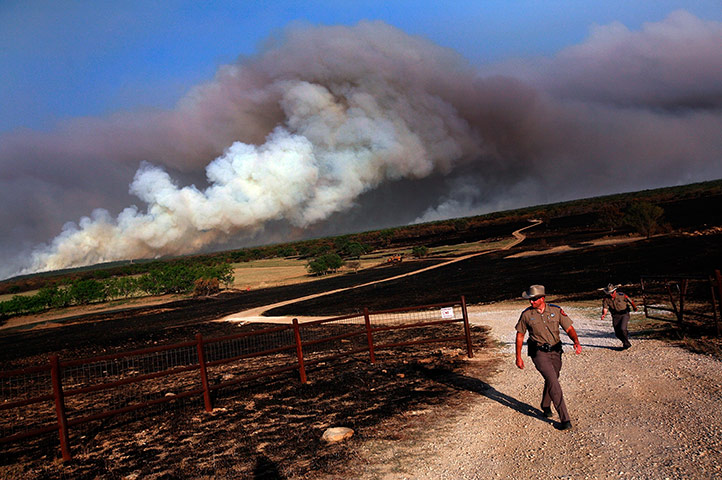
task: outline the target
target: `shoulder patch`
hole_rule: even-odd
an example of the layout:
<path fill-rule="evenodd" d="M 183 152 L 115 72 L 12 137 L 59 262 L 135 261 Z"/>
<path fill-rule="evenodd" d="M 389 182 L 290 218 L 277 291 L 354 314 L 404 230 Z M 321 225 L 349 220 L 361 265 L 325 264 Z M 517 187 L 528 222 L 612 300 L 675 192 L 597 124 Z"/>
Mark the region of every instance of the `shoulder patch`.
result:
<path fill-rule="evenodd" d="M 550 304 L 548 305 L 559 309 L 560 310 L 560 314 L 564 316 L 568 316 L 560 306 L 554 304 Z"/>

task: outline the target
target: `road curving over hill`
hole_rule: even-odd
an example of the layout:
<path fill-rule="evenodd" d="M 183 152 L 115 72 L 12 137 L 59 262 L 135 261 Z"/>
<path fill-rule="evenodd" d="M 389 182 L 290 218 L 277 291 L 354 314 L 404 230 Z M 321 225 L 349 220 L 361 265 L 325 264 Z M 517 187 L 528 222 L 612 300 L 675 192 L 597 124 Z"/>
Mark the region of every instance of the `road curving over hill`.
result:
<path fill-rule="evenodd" d="M 297 317 L 283 316 L 277 317 L 263 316 L 264 312 L 280 307 L 307 300 L 337 293 L 348 290 L 366 287 L 371 285 L 395 280 L 424 272 L 494 252 L 508 250 L 524 241 L 526 237 L 522 232 L 542 223 L 542 220 L 532 219 L 529 225 L 512 232 L 512 240 L 502 247 L 481 252 L 476 252 L 423 268 L 399 275 L 350 287 L 327 291 L 246 310 L 223 317 L 215 321 L 223 321 L 244 323 L 249 322 L 280 323 L 290 323 L 294 317 L 302 321 L 311 321 L 326 317 Z"/>

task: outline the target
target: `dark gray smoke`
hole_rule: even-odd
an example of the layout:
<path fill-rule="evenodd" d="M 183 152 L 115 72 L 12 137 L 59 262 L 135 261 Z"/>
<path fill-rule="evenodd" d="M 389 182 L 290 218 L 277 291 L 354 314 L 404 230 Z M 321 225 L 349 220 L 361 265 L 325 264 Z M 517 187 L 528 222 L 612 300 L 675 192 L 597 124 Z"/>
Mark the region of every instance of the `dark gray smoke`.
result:
<path fill-rule="evenodd" d="M 454 52 L 379 22 L 364 22 L 352 27 L 295 27 L 268 42 L 261 54 L 221 68 L 213 81 L 195 88 L 171 111 L 120 114 L 106 119 L 77 119 L 51 133 L 15 132 L 0 137 L 2 224 L 11 226 L 0 245 L 6 256 L 57 234 L 63 221 L 92 213 L 77 223 L 66 224 L 52 242 L 6 264 L 3 277 L 18 270 L 37 271 L 113 260 L 195 252 L 211 248 L 330 232 L 466 215 L 529 204 L 722 177 L 720 50 L 722 26 L 678 11 L 662 22 L 632 33 L 618 24 L 596 29 L 587 42 L 562 52 L 555 58 L 538 62 L 535 71 L 510 64 L 493 68 L 502 74 L 481 74 Z M 658 54 L 648 46 L 662 41 L 666 48 Z"/>

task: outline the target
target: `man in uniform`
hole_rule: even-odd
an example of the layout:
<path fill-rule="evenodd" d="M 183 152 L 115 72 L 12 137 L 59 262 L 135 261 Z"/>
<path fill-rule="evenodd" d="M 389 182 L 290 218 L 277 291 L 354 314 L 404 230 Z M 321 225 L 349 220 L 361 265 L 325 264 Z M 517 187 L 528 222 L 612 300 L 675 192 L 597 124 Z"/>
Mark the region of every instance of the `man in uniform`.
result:
<path fill-rule="evenodd" d="M 614 331 L 616 336 L 622 343 L 622 351 L 631 347 L 628 337 L 628 324 L 630 317 L 630 305 L 636 313 L 637 308 L 633 301 L 625 294 L 617 291 L 619 285 L 608 284 L 606 288 L 598 289 L 606 293 L 602 303 L 602 313 L 601 318 L 603 321 L 607 313 L 611 312 Z"/>
<path fill-rule="evenodd" d="M 582 349 L 571 320 L 560 307 L 552 304 L 545 304 L 545 287 L 541 285 L 531 285 L 528 291 L 522 293 L 523 298 L 529 299 L 531 306 L 523 311 L 516 326 L 516 364 L 518 368 L 523 369 L 524 365 L 521 352 L 525 334 L 529 332 L 528 349 L 528 354 L 532 359 L 536 368 L 545 380 L 541 404 L 543 415 L 548 418 L 552 417 L 551 404 L 553 402 L 559 416 L 560 422 L 556 428 L 563 430 L 572 428 L 570 417 L 563 396 L 562 390 L 558 380 L 562 364 L 562 345 L 559 331 L 560 325 L 573 342 L 575 354 L 580 354 Z"/>

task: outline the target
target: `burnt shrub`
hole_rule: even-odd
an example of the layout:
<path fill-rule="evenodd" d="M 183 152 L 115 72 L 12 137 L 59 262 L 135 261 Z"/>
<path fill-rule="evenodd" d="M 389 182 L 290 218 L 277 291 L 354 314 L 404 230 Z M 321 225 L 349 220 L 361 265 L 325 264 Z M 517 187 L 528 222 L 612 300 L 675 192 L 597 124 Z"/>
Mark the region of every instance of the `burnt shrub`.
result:
<path fill-rule="evenodd" d="M 217 278 L 200 278 L 194 281 L 194 285 L 193 296 L 206 296 L 215 294 L 220 291 L 220 284 Z"/>

